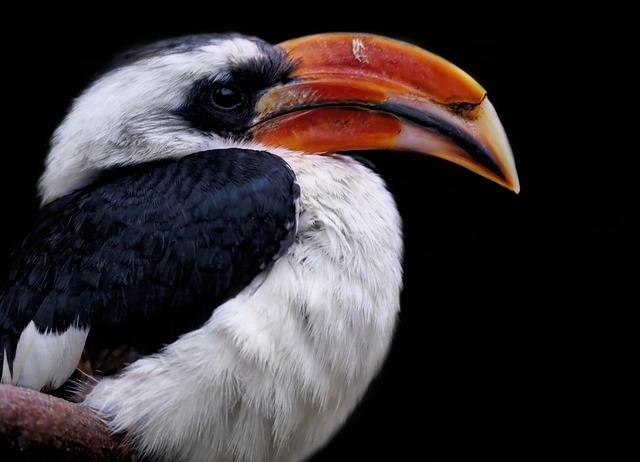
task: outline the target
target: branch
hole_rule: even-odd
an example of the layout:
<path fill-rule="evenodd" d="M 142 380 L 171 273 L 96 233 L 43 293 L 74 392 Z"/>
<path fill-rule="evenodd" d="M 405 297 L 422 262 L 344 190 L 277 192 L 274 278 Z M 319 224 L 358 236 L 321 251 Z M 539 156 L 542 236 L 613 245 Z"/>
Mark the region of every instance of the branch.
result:
<path fill-rule="evenodd" d="M 123 447 L 119 439 L 111 435 L 106 426 L 89 408 L 55 397 L 31 390 L 0 384 L 0 452 L 2 460 L 20 460 L 29 461 L 36 460 L 59 461 L 114 462 L 133 461 L 132 457 Z"/>

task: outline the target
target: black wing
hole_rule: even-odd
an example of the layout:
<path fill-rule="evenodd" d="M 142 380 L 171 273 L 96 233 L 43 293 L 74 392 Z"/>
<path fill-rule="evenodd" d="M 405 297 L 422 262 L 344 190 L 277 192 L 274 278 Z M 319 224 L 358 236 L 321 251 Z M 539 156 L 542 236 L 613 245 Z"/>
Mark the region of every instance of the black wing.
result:
<path fill-rule="evenodd" d="M 144 353 L 152 352 L 205 322 L 215 308 L 244 288 L 293 242 L 299 193 L 293 172 L 283 160 L 266 152 L 230 149 L 198 153 L 179 160 L 155 163 L 111 172 L 94 185 L 59 199 L 43 208 L 33 231 L 15 254 L 7 286 L 0 296 L 0 375 L 4 354 L 12 367 L 19 335 L 32 319 L 39 332 L 64 332 L 71 326 L 90 327 L 88 344 L 103 347 L 127 344 Z"/>

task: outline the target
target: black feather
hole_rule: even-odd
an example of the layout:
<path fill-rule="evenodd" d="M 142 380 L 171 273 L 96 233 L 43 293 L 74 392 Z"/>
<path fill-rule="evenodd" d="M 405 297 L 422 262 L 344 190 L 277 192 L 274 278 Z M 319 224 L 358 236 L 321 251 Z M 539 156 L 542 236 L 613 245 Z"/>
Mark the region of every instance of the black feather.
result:
<path fill-rule="evenodd" d="M 295 205 L 299 192 L 292 171 L 282 159 L 265 152 L 231 149 L 194 154 L 177 161 L 165 161 L 117 170 L 104 174 L 97 183 L 55 201 L 43 208 L 32 232 L 15 254 L 10 278 L 0 296 L 0 346 L 7 355 L 11 367 L 18 337 L 32 319 L 39 330 L 64 331 L 71 325 L 91 326 L 87 348 L 98 350 L 125 343 L 142 353 L 154 352 L 180 335 L 203 325 L 216 307 L 239 292 L 292 242 L 294 230 L 286 224 L 295 221 Z"/>

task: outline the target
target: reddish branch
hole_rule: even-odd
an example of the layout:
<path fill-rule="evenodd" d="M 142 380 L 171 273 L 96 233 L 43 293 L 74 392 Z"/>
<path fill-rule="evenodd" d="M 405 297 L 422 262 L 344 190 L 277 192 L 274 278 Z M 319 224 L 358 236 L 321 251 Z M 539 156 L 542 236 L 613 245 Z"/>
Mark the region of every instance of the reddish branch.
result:
<path fill-rule="evenodd" d="M 5 461 L 13 460 L 74 461 L 129 461 L 133 459 L 125 453 L 117 438 L 112 437 L 104 423 L 90 409 L 68 401 L 31 390 L 0 384 L 0 460 Z"/>

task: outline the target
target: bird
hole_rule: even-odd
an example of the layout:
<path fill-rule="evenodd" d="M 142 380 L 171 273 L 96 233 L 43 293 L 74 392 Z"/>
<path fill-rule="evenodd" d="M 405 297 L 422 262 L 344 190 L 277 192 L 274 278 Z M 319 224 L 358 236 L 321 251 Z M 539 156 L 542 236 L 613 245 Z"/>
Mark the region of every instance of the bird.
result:
<path fill-rule="evenodd" d="M 31 231 L 12 256 L 11 268 L 0 298 L 0 370 L 2 383 L 51 392 L 74 382 L 79 401 L 99 415 L 140 457 L 163 461 L 302 461 L 324 446 L 347 419 L 382 366 L 392 340 L 400 308 L 403 248 L 401 216 L 380 174 L 351 154 L 361 150 L 411 151 L 455 163 L 517 193 L 520 187 L 514 159 L 504 128 L 483 87 L 454 64 L 413 44 L 366 33 L 328 33 L 305 36 L 274 45 L 254 37 L 234 33 L 193 35 L 160 41 L 121 54 L 77 97 L 53 135 L 38 188 L 42 206 Z"/>

